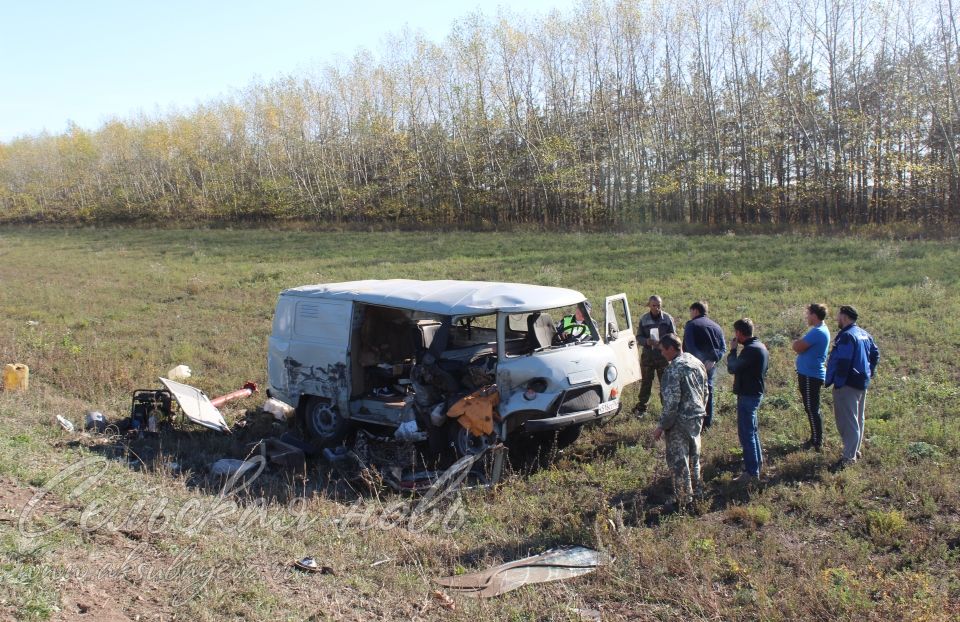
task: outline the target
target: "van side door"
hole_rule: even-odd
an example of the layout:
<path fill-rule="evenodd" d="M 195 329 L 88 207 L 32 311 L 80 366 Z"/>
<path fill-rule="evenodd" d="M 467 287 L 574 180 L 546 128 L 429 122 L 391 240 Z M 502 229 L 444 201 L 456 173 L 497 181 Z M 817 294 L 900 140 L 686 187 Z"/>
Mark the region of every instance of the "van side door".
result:
<path fill-rule="evenodd" d="M 641 374 L 637 340 L 633 328 L 629 304 L 625 293 L 620 293 L 606 298 L 605 311 L 605 320 L 603 331 L 605 341 L 615 352 L 621 385 L 623 387 L 640 380 Z"/>

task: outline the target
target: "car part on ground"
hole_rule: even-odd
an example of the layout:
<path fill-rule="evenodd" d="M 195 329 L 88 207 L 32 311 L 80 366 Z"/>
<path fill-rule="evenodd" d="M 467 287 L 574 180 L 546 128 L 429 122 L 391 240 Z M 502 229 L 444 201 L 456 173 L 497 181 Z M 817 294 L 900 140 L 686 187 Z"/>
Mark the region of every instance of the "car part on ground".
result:
<path fill-rule="evenodd" d="M 541 583 L 572 578 L 592 572 L 599 567 L 611 563 L 611 558 L 605 553 L 580 546 L 566 546 L 548 550 L 542 554 L 506 563 L 491 569 L 479 572 L 436 579 L 436 583 L 463 595 L 478 598 L 487 598 L 496 596 L 529 584 Z"/>
<path fill-rule="evenodd" d="M 211 400 L 204 392 L 194 387 L 161 377 L 160 380 L 179 405 L 185 417 L 193 423 L 215 430 L 230 433 L 230 429 L 218 408 L 230 401 L 247 397 L 251 395 L 257 391 L 257 384 L 248 381 L 242 388 Z"/>

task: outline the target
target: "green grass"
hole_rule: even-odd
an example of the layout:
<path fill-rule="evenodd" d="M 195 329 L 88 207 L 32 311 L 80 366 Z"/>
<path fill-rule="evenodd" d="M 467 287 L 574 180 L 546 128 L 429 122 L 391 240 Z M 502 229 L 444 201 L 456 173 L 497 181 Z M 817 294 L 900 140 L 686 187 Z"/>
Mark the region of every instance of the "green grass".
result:
<path fill-rule="evenodd" d="M 960 424 L 958 284 L 960 246 L 954 241 L 905 241 L 795 236 L 742 236 L 365 233 L 318 234 L 300 232 L 0 229 L 0 361 L 29 364 L 32 388 L 26 394 L 0 393 L 0 484 L 6 513 L 0 516 L 0 617 L 56 618 L 86 603 L 97 616 L 278 619 L 576 619 L 575 608 L 602 609 L 605 619 L 953 619 L 960 615 Z M 126 415 L 133 389 L 157 386 L 157 377 L 181 362 L 194 368 L 193 384 L 213 396 L 252 380 L 265 381 L 266 340 L 278 291 L 307 283 L 394 277 L 504 280 L 574 287 L 595 300 L 624 290 L 634 305 L 656 292 L 681 325 L 692 300 L 708 299 L 712 315 L 727 331 L 737 317 L 750 315 L 771 351 L 770 387 L 759 417 L 769 476 L 764 485 L 744 489 L 731 482 L 740 460 L 729 375 L 717 377 L 719 421 L 702 439 L 707 496 L 695 516 L 659 516 L 657 509 L 669 486 L 661 448 L 648 438 L 655 421 L 616 420 L 605 428 L 590 430 L 549 469 L 511 478 L 495 490 L 465 492 L 457 531 L 341 528 L 336 524 L 354 510 L 378 517 L 399 499 L 388 494 L 366 497 L 358 507 L 349 491 L 327 486 L 324 465 L 312 463 L 306 473 L 269 475 L 265 507 L 256 513 L 244 496 L 234 514 L 193 531 L 178 523 L 152 530 L 132 519 L 128 529 L 91 528 L 104 517 L 83 514 L 93 500 L 126 518 L 140 499 L 151 510 L 161 498 L 177 511 L 211 507 L 218 498 L 204 469 L 212 460 L 237 451 L 238 442 L 198 431 L 166 435 L 143 469 L 128 468 L 126 448 L 95 437 L 70 438 L 52 423 L 58 413 L 80 424 L 86 409 L 100 410 L 113 420 Z M 866 454 L 857 466 L 833 475 L 826 467 L 840 455 L 828 391 L 824 398 L 826 448 L 822 455 L 798 450 L 809 432 L 797 395 L 790 341 L 803 332 L 802 308 L 812 301 L 855 305 L 882 350 L 882 367 L 868 397 Z M 576 581 L 526 588 L 484 603 L 460 599 L 452 612 L 432 597 L 432 578 L 485 567 L 565 542 L 604 548 L 617 557 L 613 565 Z M 17 529 L 18 508 L 43 484 L 77 459 L 114 456 L 97 484 L 75 498 L 59 487 L 37 514 L 41 525 L 62 526 L 39 538 L 25 538 Z M 305 576 L 289 572 L 289 561 L 311 553 L 338 574 Z M 304 524 L 280 530 L 261 525 L 292 520 L 283 502 L 299 496 Z M 180 593 L 196 576 L 214 577 L 199 593 Z M 240 418 L 253 400 L 226 407 L 228 419 Z M 169 458 L 184 466 L 179 474 L 156 467 Z M 135 568 L 124 575 L 123 561 L 134 550 Z M 118 572 L 92 580 L 88 574 L 104 567 Z"/>

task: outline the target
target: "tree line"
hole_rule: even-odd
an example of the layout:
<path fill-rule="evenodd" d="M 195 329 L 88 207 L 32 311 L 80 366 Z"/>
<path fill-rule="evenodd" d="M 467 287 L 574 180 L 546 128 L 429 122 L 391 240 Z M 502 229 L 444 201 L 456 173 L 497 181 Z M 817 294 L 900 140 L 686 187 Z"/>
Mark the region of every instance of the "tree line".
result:
<path fill-rule="evenodd" d="M 496 227 L 532 223 L 558 229 L 675 222 L 725 226 L 741 223 L 841 225 L 912 222 L 944 227 L 960 222 L 958 155 L 960 132 L 960 38 L 955 0 L 585 0 L 576 9 L 533 18 L 475 13 L 456 22 L 441 43 L 407 30 L 391 35 L 377 55 L 362 49 L 350 60 L 248 87 L 186 111 L 113 120 L 92 131 L 73 125 L 60 135 L 41 134 L 0 143 L 0 221 L 95 222 L 178 220 L 309 220 L 327 224 L 376 223 L 416 226 Z"/>

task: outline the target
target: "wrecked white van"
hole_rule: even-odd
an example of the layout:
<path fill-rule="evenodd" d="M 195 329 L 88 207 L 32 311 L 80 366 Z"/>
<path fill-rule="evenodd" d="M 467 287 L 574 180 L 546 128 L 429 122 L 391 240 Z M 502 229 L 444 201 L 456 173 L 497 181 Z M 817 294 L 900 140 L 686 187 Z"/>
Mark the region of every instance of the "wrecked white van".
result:
<path fill-rule="evenodd" d="M 477 453 L 498 441 L 510 445 L 541 435 L 557 433 L 557 444 L 573 442 L 584 424 L 604 420 L 619 412 L 623 387 L 640 379 L 640 369 L 628 302 L 624 293 L 606 298 L 602 324 L 590 316 L 591 307 L 582 293 L 569 289 L 524 284 L 449 280 L 396 280 L 372 280 L 305 286 L 283 291 L 278 298 L 268 352 L 269 395 L 295 407 L 309 436 L 327 447 L 341 443 L 351 428 L 361 427 L 413 441 L 426 441 L 436 451 L 452 447 L 458 456 Z M 582 319 L 580 334 L 559 333 L 566 325 Z"/>

